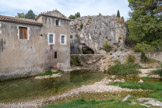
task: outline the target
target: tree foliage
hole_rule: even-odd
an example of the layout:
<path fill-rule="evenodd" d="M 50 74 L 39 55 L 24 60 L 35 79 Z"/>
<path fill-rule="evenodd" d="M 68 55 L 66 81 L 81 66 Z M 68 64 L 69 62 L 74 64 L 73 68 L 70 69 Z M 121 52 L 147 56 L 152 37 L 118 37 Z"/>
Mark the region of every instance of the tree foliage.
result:
<path fill-rule="evenodd" d="M 28 19 L 35 19 L 35 15 L 36 16 L 32 10 L 29 10 L 28 13 L 25 14 L 25 18 Z"/>
<path fill-rule="evenodd" d="M 120 11 L 118 9 L 117 13 L 117 17 L 121 18 L 120 17 Z"/>
<path fill-rule="evenodd" d="M 20 18 L 33 19 L 35 19 L 35 15 L 36 16 L 32 10 L 29 10 L 26 14 L 22 13 L 17 13 L 17 16 L 15 17 Z"/>
<path fill-rule="evenodd" d="M 15 17 L 20 18 L 25 18 L 25 14 L 23 13 L 17 13 L 17 16 Z"/>
<path fill-rule="evenodd" d="M 81 16 L 79 11 L 78 13 L 77 11 L 77 13 L 74 14 L 76 15 L 71 15 L 70 14 L 69 19 L 75 19 Z"/>
<path fill-rule="evenodd" d="M 140 49 L 149 49 L 150 47 L 154 47 L 157 51 L 162 50 L 162 15 L 160 10 L 162 6 L 160 4 L 160 0 L 128 0 L 129 2 L 129 6 L 133 12 L 131 13 L 131 17 L 128 21 L 129 36 L 131 40 L 135 41 L 137 44 L 136 48 L 137 47 L 146 47 Z"/>

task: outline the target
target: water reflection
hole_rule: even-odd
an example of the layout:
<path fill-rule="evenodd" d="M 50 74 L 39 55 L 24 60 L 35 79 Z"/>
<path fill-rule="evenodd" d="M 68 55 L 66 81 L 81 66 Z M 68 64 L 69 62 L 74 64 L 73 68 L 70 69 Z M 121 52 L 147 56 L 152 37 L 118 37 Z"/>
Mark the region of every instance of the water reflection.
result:
<path fill-rule="evenodd" d="M 51 79 L 47 79 L 37 80 L 33 78 L 29 78 L 13 80 L 9 81 L 0 82 L 0 102 L 8 102 L 20 100 L 31 99 L 36 99 L 41 97 L 45 97 L 58 94 L 58 93 L 62 93 L 70 89 L 81 86 L 81 85 L 90 83 L 103 78 L 104 76 L 104 74 L 102 73 L 98 73 L 85 70 L 82 70 L 78 71 L 73 71 L 69 73 L 64 74 L 62 77 L 58 78 Z"/>

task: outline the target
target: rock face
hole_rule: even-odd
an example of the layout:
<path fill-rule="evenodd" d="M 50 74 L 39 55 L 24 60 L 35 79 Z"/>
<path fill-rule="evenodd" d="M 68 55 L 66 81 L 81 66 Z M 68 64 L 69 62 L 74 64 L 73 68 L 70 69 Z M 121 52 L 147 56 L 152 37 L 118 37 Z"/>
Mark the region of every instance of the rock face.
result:
<path fill-rule="evenodd" d="M 125 25 L 118 23 L 118 18 L 114 16 L 105 16 L 99 15 L 97 16 L 88 16 L 82 17 L 75 19 L 70 22 L 71 32 L 71 53 L 74 54 L 80 54 L 99 53 L 105 53 L 105 51 L 103 49 L 103 44 L 108 41 L 112 48 L 118 48 L 123 49 L 125 45 L 124 46 L 124 42 L 126 35 L 126 30 Z"/>

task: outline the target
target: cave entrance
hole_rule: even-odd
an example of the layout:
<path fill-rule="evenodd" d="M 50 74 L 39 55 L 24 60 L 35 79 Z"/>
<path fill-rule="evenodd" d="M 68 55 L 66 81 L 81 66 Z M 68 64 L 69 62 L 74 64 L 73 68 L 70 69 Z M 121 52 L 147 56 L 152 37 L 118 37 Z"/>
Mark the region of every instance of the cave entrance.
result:
<path fill-rule="evenodd" d="M 92 49 L 84 44 L 82 46 L 82 53 L 85 54 L 94 54 L 94 53 L 93 49 Z"/>

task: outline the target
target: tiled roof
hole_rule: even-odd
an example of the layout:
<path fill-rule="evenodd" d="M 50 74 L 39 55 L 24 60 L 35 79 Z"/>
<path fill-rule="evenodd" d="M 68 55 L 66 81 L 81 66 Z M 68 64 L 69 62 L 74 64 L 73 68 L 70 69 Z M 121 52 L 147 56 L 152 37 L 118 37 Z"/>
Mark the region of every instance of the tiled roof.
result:
<path fill-rule="evenodd" d="M 40 16 L 44 16 L 49 17 L 56 18 L 64 20 L 70 21 L 70 19 L 59 17 L 51 15 L 45 14 L 39 14 L 36 18 L 36 20 L 40 18 Z"/>
<path fill-rule="evenodd" d="M 14 17 L 6 16 L 0 15 L 0 21 L 3 21 L 17 23 L 28 24 L 33 25 L 42 26 L 42 23 L 36 21 L 31 19 L 18 18 Z"/>

